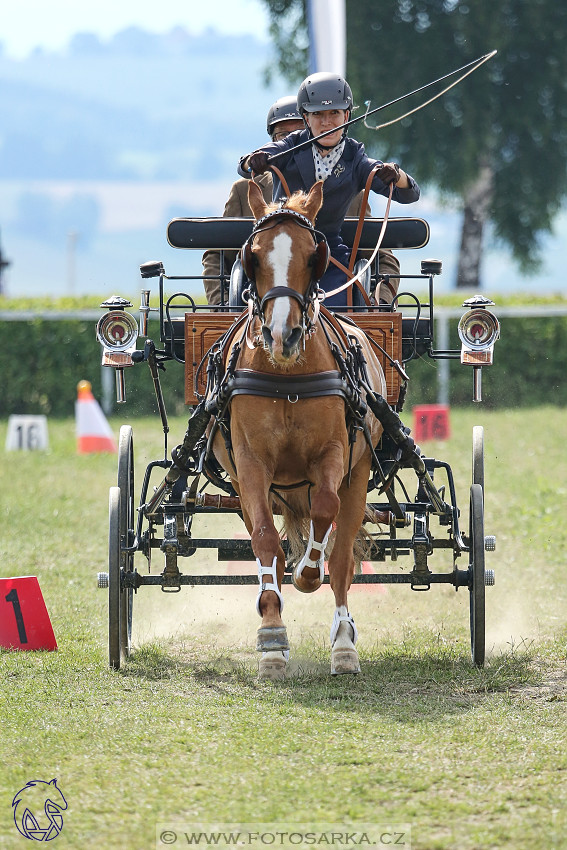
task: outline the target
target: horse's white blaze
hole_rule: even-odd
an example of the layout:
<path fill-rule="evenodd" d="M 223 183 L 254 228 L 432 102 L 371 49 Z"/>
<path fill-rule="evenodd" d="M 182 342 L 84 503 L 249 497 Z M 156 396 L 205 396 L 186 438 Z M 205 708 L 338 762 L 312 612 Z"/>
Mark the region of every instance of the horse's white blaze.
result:
<path fill-rule="evenodd" d="M 265 259 L 273 271 L 273 286 L 288 286 L 288 271 L 292 256 L 292 240 L 288 233 L 282 232 L 275 236 L 271 250 Z M 291 306 L 291 300 L 288 296 L 275 299 L 272 315 L 272 325 L 271 330 L 274 341 L 278 336 L 281 340 L 282 331 L 287 322 Z"/>

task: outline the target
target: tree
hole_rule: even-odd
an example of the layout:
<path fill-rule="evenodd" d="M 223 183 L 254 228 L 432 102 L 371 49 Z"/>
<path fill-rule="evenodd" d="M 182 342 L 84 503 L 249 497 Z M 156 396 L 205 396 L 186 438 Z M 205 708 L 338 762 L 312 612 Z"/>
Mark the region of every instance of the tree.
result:
<path fill-rule="evenodd" d="M 496 237 L 508 246 L 523 272 L 528 274 L 538 263 L 542 238 L 550 229 L 567 191 L 567 80 L 564 73 L 564 38 L 567 33 L 567 7 L 555 0 L 474 0 L 380 0 L 347 0 L 347 76 L 358 104 L 372 98 L 372 108 L 497 48 L 498 55 L 436 102 L 399 123 L 376 133 L 357 124 L 355 135 L 383 158 L 397 158 L 423 184 L 435 185 L 446 199 L 460 199 L 463 219 L 457 286 L 478 288 L 485 223 L 490 220 Z M 293 82 L 306 73 L 305 50 L 297 51 L 295 65 L 289 63 L 294 44 L 305 42 L 305 0 L 266 0 L 279 59 L 279 68 Z M 447 84 L 442 84 L 374 116 L 380 124 L 413 107 Z"/>

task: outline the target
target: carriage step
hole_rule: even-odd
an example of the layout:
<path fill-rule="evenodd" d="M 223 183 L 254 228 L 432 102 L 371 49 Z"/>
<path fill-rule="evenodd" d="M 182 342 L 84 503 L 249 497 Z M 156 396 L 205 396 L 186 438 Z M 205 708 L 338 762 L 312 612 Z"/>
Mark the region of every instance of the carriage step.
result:
<path fill-rule="evenodd" d="M 484 539 L 484 545 L 485 551 L 495 551 L 496 547 L 496 537 L 493 535 L 487 535 Z"/>
<path fill-rule="evenodd" d="M 109 576 L 108 572 L 97 572 L 97 587 L 100 589 L 104 589 L 109 587 Z"/>
<path fill-rule="evenodd" d="M 494 586 L 495 584 L 495 571 L 491 569 L 487 569 L 486 571 L 485 569 L 485 586 Z"/>

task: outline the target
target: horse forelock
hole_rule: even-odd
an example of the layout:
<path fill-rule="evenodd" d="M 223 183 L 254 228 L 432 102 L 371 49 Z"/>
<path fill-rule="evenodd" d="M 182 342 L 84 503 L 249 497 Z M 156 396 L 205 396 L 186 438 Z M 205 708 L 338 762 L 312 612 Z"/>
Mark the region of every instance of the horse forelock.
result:
<path fill-rule="evenodd" d="M 283 205 L 278 202 L 272 202 L 267 204 L 264 215 L 272 213 L 282 209 L 286 209 L 291 210 L 307 217 L 311 217 L 307 213 L 305 204 L 309 194 L 301 190 L 298 190 L 287 199 Z"/>

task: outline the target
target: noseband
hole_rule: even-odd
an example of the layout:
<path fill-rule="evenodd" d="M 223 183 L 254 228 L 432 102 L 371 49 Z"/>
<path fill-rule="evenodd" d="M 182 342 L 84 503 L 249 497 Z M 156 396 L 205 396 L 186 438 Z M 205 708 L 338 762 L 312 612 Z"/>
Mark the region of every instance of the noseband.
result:
<path fill-rule="evenodd" d="M 281 208 L 271 212 L 259 219 L 255 224 L 251 234 L 242 248 L 242 261 L 244 270 L 251 286 L 242 294 L 244 298 L 252 302 L 253 310 L 263 323 L 265 320 L 264 309 L 267 302 L 279 297 L 291 297 L 299 303 L 301 308 L 304 332 L 309 332 L 314 324 L 307 313 L 312 305 L 316 314 L 316 304 L 319 289 L 317 284 L 325 272 L 329 261 L 329 248 L 324 234 L 314 228 L 310 219 L 293 209 Z M 252 242 L 255 236 L 277 226 L 281 221 L 286 219 L 294 222 L 303 228 L 309 231 L 313 239 L 315 250 L 315 262 L 310 282 L 304 295 L 289 286 L 277 286 L 272 288 L 260 299 L 257 288 L 252 259 Z"/>

